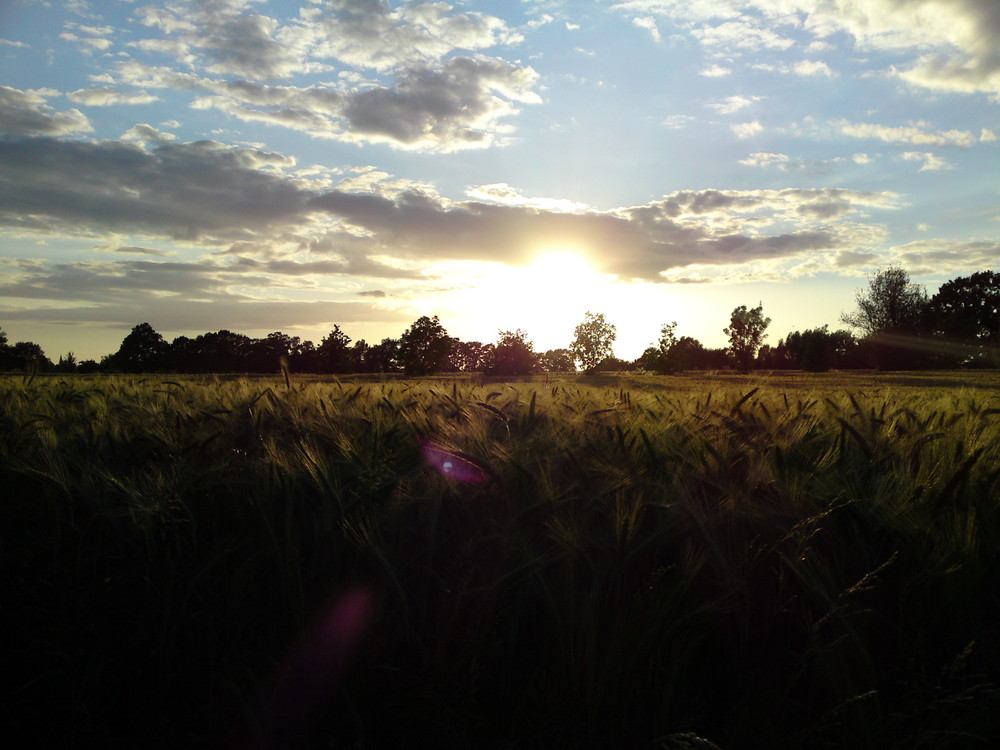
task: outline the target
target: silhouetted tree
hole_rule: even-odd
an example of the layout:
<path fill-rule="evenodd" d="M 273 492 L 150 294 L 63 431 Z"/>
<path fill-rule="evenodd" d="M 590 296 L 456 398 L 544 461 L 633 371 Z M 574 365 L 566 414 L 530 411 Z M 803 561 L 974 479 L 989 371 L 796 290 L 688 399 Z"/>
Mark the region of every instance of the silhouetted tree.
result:
<path fill-rule="evenodd" d="M 247 368 L 250 372 L 262 373 L 275 372 L 279 371 L 283 362 L 290 363 L 292 359 L 301 353 L 302 341 L 298 336 L 290 336 L 278 331 L 270 333 L 264 338 L 251 340 L 249 344 Z"/>
<path fill-rule="evenodd" d="M 613 356 L 605 358 L 595 366 L 588 371 L 595 373 L 620 372 L 628 372 L 633 371 L 637 368 L 635 362 L 625 361 Z"/>
<path fill-rule="evenodd" d="M 403 370 L 408 375 L 424 375 L 439 372 L 443 367 L 452 345 L 452 341 L 436 315 L 432 318 L 423 315 L 403 333 L 399 341 L 399 360 Z"/>
<path fill-rule="evenodd" d="M 950 364 L 986 365 L 991 366 L 1000 365 L 1000 280 L 1000 275 L 988 270 L 975 273 L 967 277 L 959 277 L 944 283 L 928 303 L 927 312 L 928 329 L 939 339 L 943 339 L 939 355 Z"/>
<path fill-rule="evenodd" d="M 545 352 L 539 356 L 540 365 L 545 372 L 574 372 L 576 369 L 573 354 L 569 349 L 563 348 L 557 348 Z"/>
<path fill-rule="evenodd" d="M 579 362 L 585 371 L 593 370 L 600 362 L 613 355 L 613 344 L 616 338 L 616 327 L 606 321 L 603 314 L 594 314 L 589 311 L 585 313 L 584 321 L 575 328 L 574 337 L 570 347 L 574 357 Z"/>
<path fill-rule="evenodd" d="M 749 310 L 745 305 L 735 308 L 731 314 L 730 325 L 722 331 L 729 337 L 730 344 L 728 350 L 739 370 L 746 373 L 752 368 L 755 358 L 765 336 L 765 331 L 770 323 L 770 319 L 763 316 L 762 303 L 755 308 Z"/>
<path fill-rule="evenodd" d="M 540 367 L 537 355 L 534 351 L 532 342 L 527 338 L 527 333 L 520 328 L 515 331 L 500 331 L 498 341 L 494 348 L 492 361 L 485 373 L 492 375 L 523 375 L 538 371 Z"/>
<path fill-rule="evenodd" d="M 154 372 L 164 368 L 168 363 L 167 357 L 170 346 L 165 340 L 147 321 L 135 326 L 132 330 L 123 340 L 118 351 L 111 358 L 110 365 L 115 369 L 130 373 L 147 372 Z"/>
<path fill-rule="evenodd" d="M 77 361 L 74 353 L 71 351 L 64 356 L 60 356 L 55 368 L 56 372 L 67 373 L 72 373 L 77 371 Z"/>
<path fill-rule="evenodd" d="M 841 366 L 848 349 L 854 342 L 854 338 L 847 330 L 829 331 L 827 325 L 818 328 L 790 333 L 784 340 L 784 345 L 796 363 L 801 369 L 813 372 L 824 372 L 832 368 Z"/>
<path fill-rule="evenodd" d="M 399 356 L 399 349 L 400 343 L 398 339 L 390 338 L 384 338 L 380 343 L 371 347 L 366 358 L 366 366 L 369 372 L 390 373 L 400 371 Z"/>
<path fill-rule="evenodd" d="M 876 366 L 880 369 L 908 369 L 921 366 L 927 362 L 928 344 L 920 339 L 927 320 L 928 297 L 922 286 L 912 283 L 907 272 L 903 268 L 891 267 L 878 271 L 869 278 L 868 289 L 856 292 L 857 309 L 853 312 L 842 314 L 841 321 L 860 331 L 870 342 Z"/>
<path fill-rule="evenodd" d="M 53 368 L 53 364 L 44 353 L 40 345 L 29 341 L 23 341 L 10 345 L 3 343 L 0 347 L 0 370 L 33 371 L 48 371 Z M 2 338 L 6 342 L 6 335 Z"/>
<path fill-rule="evenodd" d="M 354 364 L 349 347 L 351 339 L 346 333 L 342 332 L 338 325 L 334 325 L 333 329 L 322 340 L 317 350 L 320 370 L 327 373 L 344 373 L 351 372 L 354 368 Z"/>
<path fill-rule="evenodd" d="M 452 346 L 446 361 L 446 371 L 457 372 L 477 372 L 484 371 L 488 365 L 487 358 L 493 348 L 492 344 L 485 345 L 478 341 L 464 342 L 456 338 L 452 340 Z"/>
<path fill-rule="evenodd" d="M 795 369 L 799 366 L 797 362 L 791 355 L 784 341 L 781 340 L 774 346 L 763 344 L 760 348 L 757 355 L 755 365 L 757 369 L 774 370 L 782 370 Z"/>
<path fill-rule="evenodd" d="M 369 368 L 369 355 L 371 348 L 364 339 L 358 339 L 348 351 L 348 357 L 350 362 L 351 372 L 360 373 L 372 372 Z"/>

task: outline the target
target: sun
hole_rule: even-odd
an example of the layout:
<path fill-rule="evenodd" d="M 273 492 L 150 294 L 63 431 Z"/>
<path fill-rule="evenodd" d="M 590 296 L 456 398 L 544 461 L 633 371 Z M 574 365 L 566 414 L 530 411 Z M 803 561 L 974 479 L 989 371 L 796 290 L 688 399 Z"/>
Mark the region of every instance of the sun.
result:
<path fill-rule="evenodd" d="M 599 273 L 590 264 L 583 253 L 566 246 L 546 246 L 524 265 L 510 265 L 501 263 L 463 264 L 462 269 L 441 267 L 441 271 L 455 279 L 457 288 L 448 293 L 448 302 L 456 318 L 462 318 L 469 331 L 466 338 L 493 342 L 499 330 L 524 329 L 539 351 L 568 346 L 576 326 L 587 310 L 596 310 L 608 300 L 614 277 Z"/>
<path fill-rule="evenodd" d="M 528 272 L 541 276 L 548 281 L 555 282 L 559 280 L 578 281 L 598 276 L 597 273 L 581 253 L 569 248 L 556 248 L 541 251 L 528 268 Z"/>

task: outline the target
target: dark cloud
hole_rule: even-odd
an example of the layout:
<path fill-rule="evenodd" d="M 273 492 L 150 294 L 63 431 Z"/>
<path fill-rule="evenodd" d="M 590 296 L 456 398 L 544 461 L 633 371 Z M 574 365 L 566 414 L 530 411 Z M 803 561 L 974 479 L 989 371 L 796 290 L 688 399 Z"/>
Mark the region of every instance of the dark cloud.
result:
<path fill-rule="evenodd" d="M 367 302 L 287 301 L 248 300 L 186 301 L 182 304 L 170 299 L 134 299 L 113 305 L 69 307 L 49 307 L 26 309 L 3 309 L 4 320 L 46 323 L 70 323 L 113 324 L 130 327 L 141 321 L 149 321 L 157 331 L 205 331 L 224 329 L 252 330 L 259 329 L 274 330 L 351 323 L 380 323 L 406 325 L 412 316 L 378 308 Z"/>
<path fill-rule="evenodd" d="M 93 128 L 85 115 L 75 108 L 65 112 L 56 112 L 46 103 L 45 96 L 55 94 L 56 92 L 23 91 L 15 88 L 0 86 L 0 133 L 7 133 L 17 135 L 49 135 L 53 136 L 79 133 L 92 132 Z"/>
<path fill-rule="evenodd" d="M 228 254 L 237 258 L 228 265 L 210 268 L 211 273 L 255 272 L 282 276 L 334 274 L 427 280 L 419 269 L 440 260 L 486 260 L 523 265 L 547 246 L 577 247 L 600 270 L 627 278 L 659 280 L 663 271 L 698 263 L 728 264 L 793 256 L 820 250 L 843 249 L 864 241 L 865 225 L 830 224 L 872 210 L 898 207 L 895 194 L 839 189 L 807 189 L 736 191 L 705 190 L 676 192 L 650 204 L 603 212 L 545 210 L 527 205 L 475 201 L 453 202 L 417 186 L 380 190 L 376 180 L 362 192 L 314 189 L 284 171 L 292 162 L 279 154 L 206 142 L 161 145 L 151 151 L 122 142 L 80 143 L 38 138 L 0 139 L 0 224 L 23 229 L 81 235 L 130 233 L 232 248 Z M 160 263 L 156 273 L 205 273 L 205 268 Z M 150 269 L 133 265 L 118 272 L 140 276 Z M 768 235 L 768 225 L 783 228 Z M 304 261 L 302 252 L 317 257 Z"/>

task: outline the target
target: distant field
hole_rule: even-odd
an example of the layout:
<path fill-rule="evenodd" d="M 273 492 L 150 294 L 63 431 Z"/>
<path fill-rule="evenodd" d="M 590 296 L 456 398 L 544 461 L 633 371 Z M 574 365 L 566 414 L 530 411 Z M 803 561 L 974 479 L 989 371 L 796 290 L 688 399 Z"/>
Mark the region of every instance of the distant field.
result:
<path fill-rule="evenodd" d="M 533 376 L 517 382 L 452 376 L 422 379 L 143 376 L 0 378 L 0 472 L 5 613 L 12 626 L 3 725 L 45 747 L 402 747 L 897 748 L 990 748 L 1000 724 L 1000 374 L 978 372 Z"/>

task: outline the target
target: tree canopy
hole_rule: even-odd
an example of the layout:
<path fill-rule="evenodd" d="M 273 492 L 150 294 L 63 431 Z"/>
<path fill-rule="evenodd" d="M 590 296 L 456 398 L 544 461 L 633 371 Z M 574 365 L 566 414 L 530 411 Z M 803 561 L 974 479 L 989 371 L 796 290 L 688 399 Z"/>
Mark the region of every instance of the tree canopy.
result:
<path fill-rule="evenodd" d="M 584 320 L 575 328 L 574 337 L 570 347 L 574 357 L 579 362 L 585 371 L 592 371 L 605 359 L 613 355 L 613 344 L 616 338 L 617 330 L 615 326 L 607 322 L 603 314 L 595 314 L 588 311 L 585 315 Z"/>
<path fill-rule="evenodd" d="M 754 360 L 762 344 L 766 329 L 771 322 L 771 318 L 765 318 L 763 314 L 763 308 L 762 303 L 755 308 L 749 309 L 744 305 L 735 308 L 731 314 L 730 325 L 724 329 L 724 333 L 729 337 L 729 351 L 738 369 L 742 372 L 746 372 L 753 368 Z"/>

